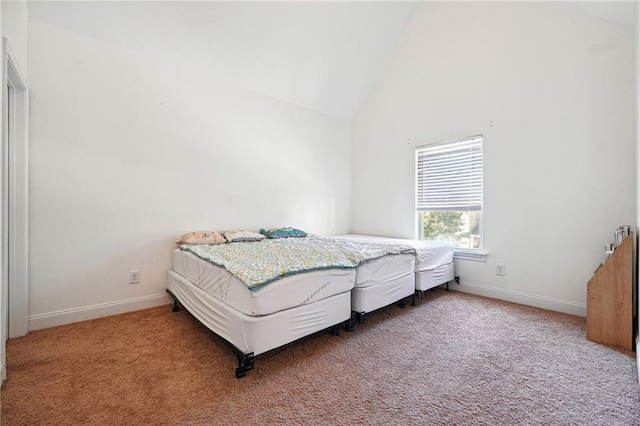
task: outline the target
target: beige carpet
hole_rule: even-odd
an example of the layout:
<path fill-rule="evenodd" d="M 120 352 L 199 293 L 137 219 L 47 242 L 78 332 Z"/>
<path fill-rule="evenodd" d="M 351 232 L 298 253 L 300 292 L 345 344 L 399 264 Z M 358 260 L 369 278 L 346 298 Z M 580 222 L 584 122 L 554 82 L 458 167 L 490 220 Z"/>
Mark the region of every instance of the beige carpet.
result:
<path fill-rule="evenodd" d="M 323 332 L 257 357 L 256 366 L 244 379 L 234 379 L 235 357 L 230 349 L 185 311 L 173 314 L 169 306 L 34 332 L 23 338 L 9 340 L 7 350 L 9 378 L 2 390 L 1 420 L 3 425 L 53 425 L 210 424 L 214 425 L 317 424 L 550 425 L 640 425 L 640 393 L 634 355 L 586 341 L 584 319 L 459 293 L 440 291 L 431 292 L 415 307 L 388 307 L 370 314 L 367 323 L 337 337 Z"/>

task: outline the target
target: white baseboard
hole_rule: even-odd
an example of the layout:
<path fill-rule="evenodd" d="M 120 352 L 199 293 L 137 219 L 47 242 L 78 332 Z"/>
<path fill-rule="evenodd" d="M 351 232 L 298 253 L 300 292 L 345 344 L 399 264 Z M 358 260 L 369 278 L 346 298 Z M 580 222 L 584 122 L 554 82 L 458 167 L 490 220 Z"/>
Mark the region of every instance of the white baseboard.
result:
<path fill-rule="evenodd" d="M 586 305 L 570 301 L 545 297 L 516 291 L 469 283 L 464 283 L 460 284 L 450 283 L 449 288 L 454 290 L 507 301 L 545 309 L 579 316 L 586 317 Z"/>
<path fill-rule="evenodd" d="M 164 305 L 171 304 L 173 300 L 165 293 L 160 294 L 135 298 L 114 302 L 100 304 L 54 312 L 30 316 L 28 319 L 29 331 L 33 331 L 93 319 L 135 311 Z"/>

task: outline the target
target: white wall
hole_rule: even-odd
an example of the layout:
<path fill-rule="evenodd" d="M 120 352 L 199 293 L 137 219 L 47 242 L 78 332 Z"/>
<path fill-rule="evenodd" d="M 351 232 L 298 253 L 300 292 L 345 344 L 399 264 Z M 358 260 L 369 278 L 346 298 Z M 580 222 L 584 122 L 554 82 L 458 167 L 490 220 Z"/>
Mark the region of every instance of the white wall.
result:
<path fill-rule="evenodd" d="M 154 62 L 143 54 L 105 43 L 32 18 L 29 23 L 29 76 L 31 85 L 30 206 L 30 325 L 33 329 L 121 310 L 136 309 L 145 304 L 165 303 L 165 280 L 176 238 L 183 232 L 206 229 L 221 231 L 292 225 L 320 235 L 349 231 L 350 207 L 350 123 L 197 75 L 177 62 L 172 68 Z M 139 268 L 141 284 L 128 285 L 128 272 Z"/>
<path fill-rule="evenodd" d="M 6 38 L 14 60 L 14 66 L 18 67 L 22 73 L 26 73 L 27 69 L 27 28 L 28 16 L 27 3 L 22 1 L 17 2 L 1 2 L 0 7 L 0 32 L 2 38 Z M 0 383 L 6 378 L 6 348 L 8 312 L 8 288 L 2 288 L 2 302 L 0 305 L 0 331 Z M 0 75 L 0 81 L 5 82 L 6 80 L 5 70 L 3 66 Z M 0 103 L 0 117 L 4 117 L 4 101 Z M 5 277 L 6 270 L 2 272 L 1 276 Z M 3 59 L 5 53 L 1 51 Z"/>
<path fill-rule="evenodd" d="M 2 37 L 7 38 L 12 52 L 21 70 L 26 73 L 27 67 L 27 42 L 28 10 L 26 1 L 5 1 L 2 10 Z"/>
<path fill-rule="evenodd" d="M 29 5 L 30 15 L 34 18 L 139 52 L 159 60 L 177 58 L 192 69 L 198 69 L 217 79 L 346 120 L 351 120 L 417 6 L 414 2 L 329 2 L 287 1 L 281 2 L 211 1 L 31 1 Z"/>
<path fill-rule="evenodd" d="M 586 314 L 586 283 L 603 257 L 603 244 L 612 241 L 614 229 L 623 224 L 636 224 L 634 130 L 634 29 L 584 15 L 560 3 L 427 3 L 420 7 L 392 55 L 383 75 L 352 123 L 352 232 L 404 237 L 415 236 L 414 187 L 414 147 L 479 134 L 484 134 L 485 160 L 484 247 L 489 253 L 486 263 L 456 260 L 457 274 L 461 276 L 462 290 L 582 315 Z M 495 264 L 506 264 L 506 276 L 495 276 Z"/>

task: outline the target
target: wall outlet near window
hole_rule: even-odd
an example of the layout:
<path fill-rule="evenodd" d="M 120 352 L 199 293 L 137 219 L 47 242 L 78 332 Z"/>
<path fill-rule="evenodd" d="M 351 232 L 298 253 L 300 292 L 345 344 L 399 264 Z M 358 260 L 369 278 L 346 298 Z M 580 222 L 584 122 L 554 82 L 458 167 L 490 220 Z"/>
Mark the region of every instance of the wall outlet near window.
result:
<path fill-rule="evenodd" d="M 129 284 L 135 284 L 140 282 L 140 271 L 138 270 L 133 270 L 129 272 Z"/>
<path fill-rule="evenodd" d="M 505 275 L 505 272 L 506 268 L 504 264 L 497 264 L 496 267 L 496 275 L 503 276 Z"/>

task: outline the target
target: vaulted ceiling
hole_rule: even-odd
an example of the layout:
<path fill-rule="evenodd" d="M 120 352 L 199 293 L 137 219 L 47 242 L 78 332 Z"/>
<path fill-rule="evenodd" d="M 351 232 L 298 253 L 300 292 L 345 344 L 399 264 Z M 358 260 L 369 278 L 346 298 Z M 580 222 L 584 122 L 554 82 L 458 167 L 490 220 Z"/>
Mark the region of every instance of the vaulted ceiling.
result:
<path fill-rule="evenodd" d="M 31 17 L 163 60 L 178 61 L 189 67 L 204 70 L 212 77 L 350 121 L 378 75 L 388 55 L 398 40 L 416 8 L 418 3 L 378 3 L 280 2 L 276 3 L 256 2 L 38 2 L 30 4 L 29 13 Z"/>
<path fill-rule="evenodd" d="M 206 73 L 214 78 L 343 119 L 351 120 L 381 72 L 387 58 L 421 2 L 149 2 L 96 2 L 92 1 L 58 2 L 53 1 L 37 2 L 29 1 L 29 16 L 111 44 L 143 53 L 160 61 L 170 61 Z M 584 3 L 568 3 L 587 13 L 632 26 L 636 19 L 635 2 L 588 2 Z"/>

